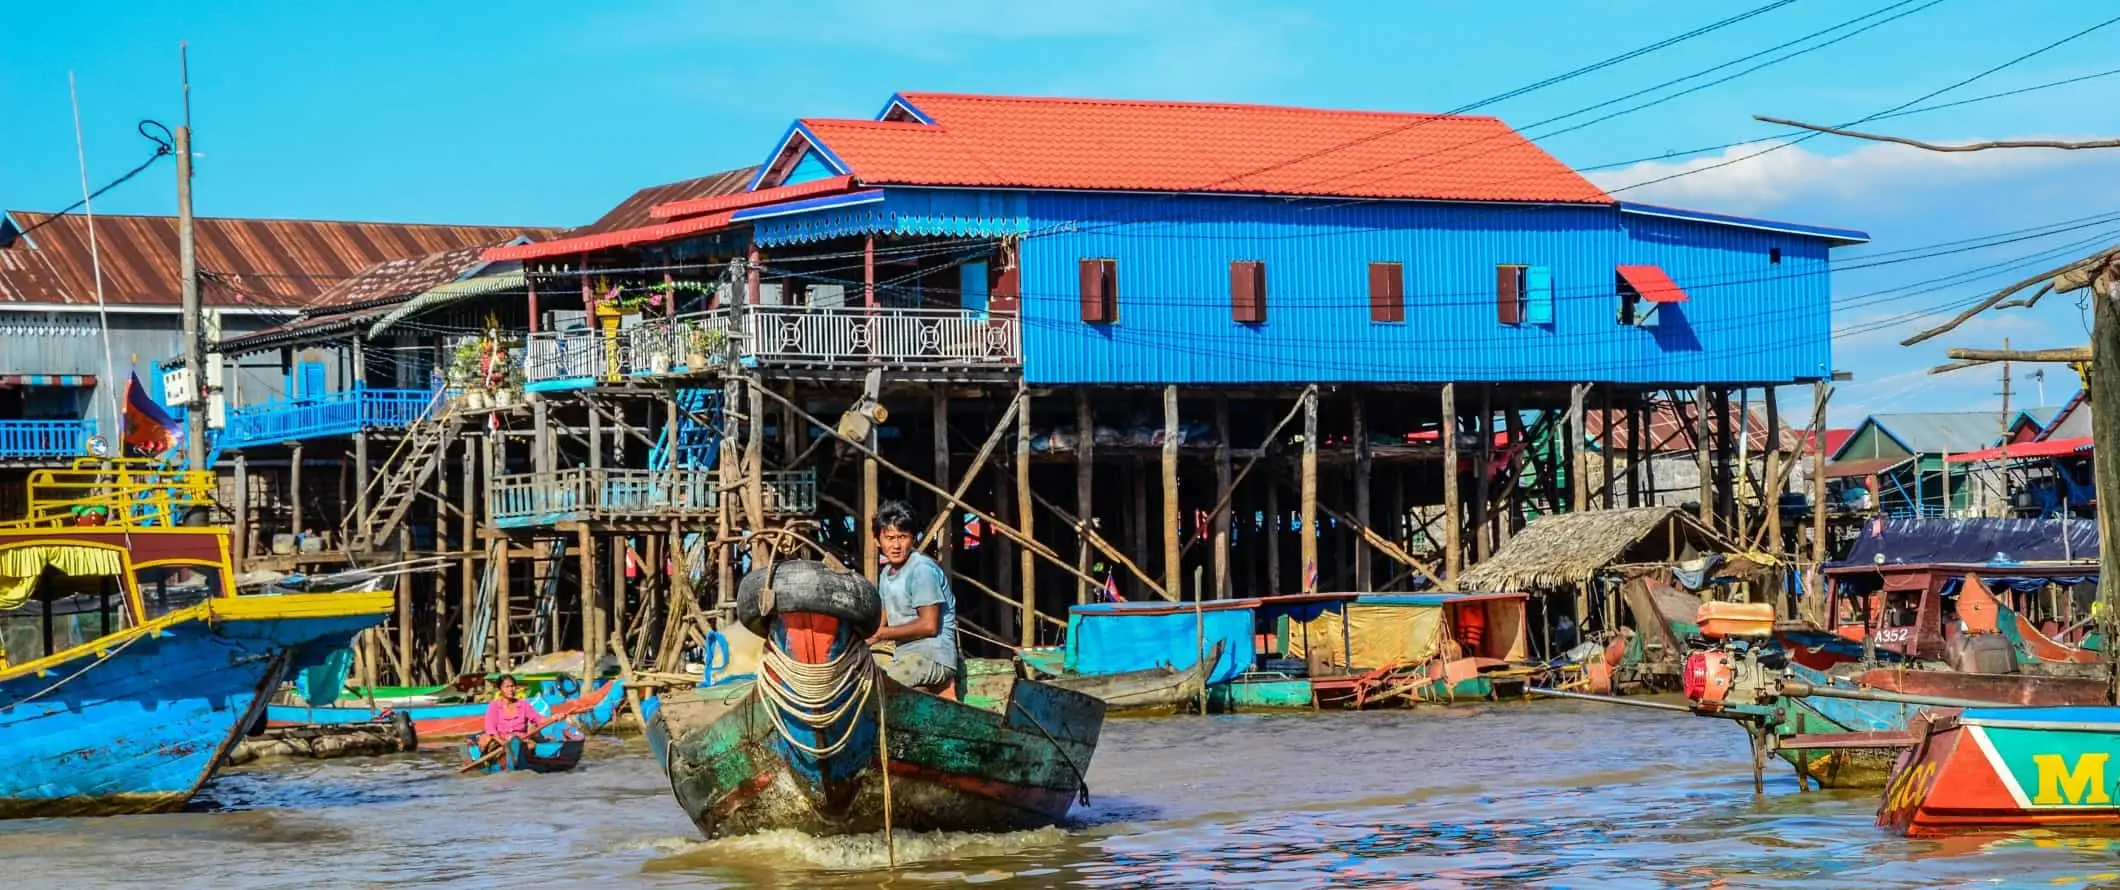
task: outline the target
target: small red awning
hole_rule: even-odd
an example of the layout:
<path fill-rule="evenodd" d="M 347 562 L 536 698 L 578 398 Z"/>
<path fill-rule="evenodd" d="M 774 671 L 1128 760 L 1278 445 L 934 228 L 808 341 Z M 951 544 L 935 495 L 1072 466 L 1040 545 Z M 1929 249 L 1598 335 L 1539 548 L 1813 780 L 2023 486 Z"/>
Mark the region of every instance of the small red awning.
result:
<path fill-rule="evenodd" d="M 2011 444 L 2006 448 L 1999 446 L 1983 450 L 1949 455 L 1946 460 L 1950 463 L 1974 463 L 2003 459 L 2005 450 L 2009 459 L 2069 456 L 2090 453 L 2093 449 L 2093 440 L 2090 436 Z"/>
<path fill-rule="evenodd" d="M 1687 296 L 1660 267 L 1653 265 L 1623 265 L 1617 267 L 1618 275 L 1646 301 L 1652 303 L 1679 303 L 1688 301 Z"/>

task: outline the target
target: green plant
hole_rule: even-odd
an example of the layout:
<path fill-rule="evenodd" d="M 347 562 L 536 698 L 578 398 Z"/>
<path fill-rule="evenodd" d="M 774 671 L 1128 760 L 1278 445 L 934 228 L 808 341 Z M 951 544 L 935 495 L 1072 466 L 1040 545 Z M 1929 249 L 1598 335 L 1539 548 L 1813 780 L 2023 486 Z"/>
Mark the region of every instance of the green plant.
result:
<path fill-rule="evenodd" d="M 716 327 L 696 327 L 691 330 L 689 348 L 691 353 L 706 356 L 719 356 L 726 348 L 730 340 L 729 331 Z"/>

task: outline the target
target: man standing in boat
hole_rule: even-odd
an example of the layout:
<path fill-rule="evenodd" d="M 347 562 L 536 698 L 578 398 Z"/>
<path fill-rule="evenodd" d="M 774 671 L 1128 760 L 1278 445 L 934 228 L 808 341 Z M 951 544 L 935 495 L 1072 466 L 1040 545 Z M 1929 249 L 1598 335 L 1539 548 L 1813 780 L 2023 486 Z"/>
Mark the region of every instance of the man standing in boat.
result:
<path fill-rule="evenodd" d="M 902 501 L 889 501 L 880 507 L 872 523 L 884 563 L 878 578 L 878 591 L 884 607 L 885 625 L 868 639 L 871 644 L 890 642 L 897 645 L 887 673 L 901 684 L 932 692 L 948 686 L 955 678 L 958 662 L 956 605 L 946 574 L 937 561 L 915 550 L 915 538 L 921 527 L 911 507 Z"/>

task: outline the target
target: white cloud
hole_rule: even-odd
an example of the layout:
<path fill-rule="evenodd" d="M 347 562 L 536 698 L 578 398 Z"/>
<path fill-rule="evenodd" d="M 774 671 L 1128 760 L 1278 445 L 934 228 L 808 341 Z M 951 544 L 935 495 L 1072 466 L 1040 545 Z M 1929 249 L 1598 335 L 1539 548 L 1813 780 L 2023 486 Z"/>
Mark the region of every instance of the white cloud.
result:
<path fill-rule="evenodd" d="M 1754 213 L 1801 200 L 1865 201 L 1895 198 L 1903 193 L 1942 190 L 1972 182 L 2007 178 L 2032 170 L 2076 162 L 2086 156 L 2047 150 L 2006 150 L 1958 153 L 1937 153 L 1900 145 L 1869 143 L 1841 155 L 1820 154 L 1801 144 L 1763 141 L 1727 148 L 1720 154 L 1673 161 L 1650 161 L 1615 170 L 1591 173 L 1591 181 L 1608 190 L 1649 183 L 1617 194 L 1623 200 L 1707 207 L 1734 213 Z"/>

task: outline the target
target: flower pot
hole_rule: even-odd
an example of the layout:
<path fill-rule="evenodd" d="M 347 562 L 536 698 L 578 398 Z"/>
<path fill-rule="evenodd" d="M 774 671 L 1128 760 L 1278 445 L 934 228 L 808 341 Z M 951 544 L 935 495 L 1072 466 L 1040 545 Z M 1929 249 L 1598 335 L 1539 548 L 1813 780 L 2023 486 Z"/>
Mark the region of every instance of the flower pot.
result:
<path fill-rule="evenodd" d="M 707 367 L 709 363 L 705 354 L 697 352 L 687 354 L 687 368 L 695 371 L 701 370 Z"/>
<path fill-rule="evenodd" d="M 649 370 L 651 374 L 660 375 L 669 373 L 671 364 L 669 354 L 657 352 L 649 355 Z"/>
<path fill-rule="evenodd" d="M 479 410 L 488 407 L 488 395 L 483 389 L 472 389 L 466 391 L 463 397 L 465 407 L 472 410 Z"/>

